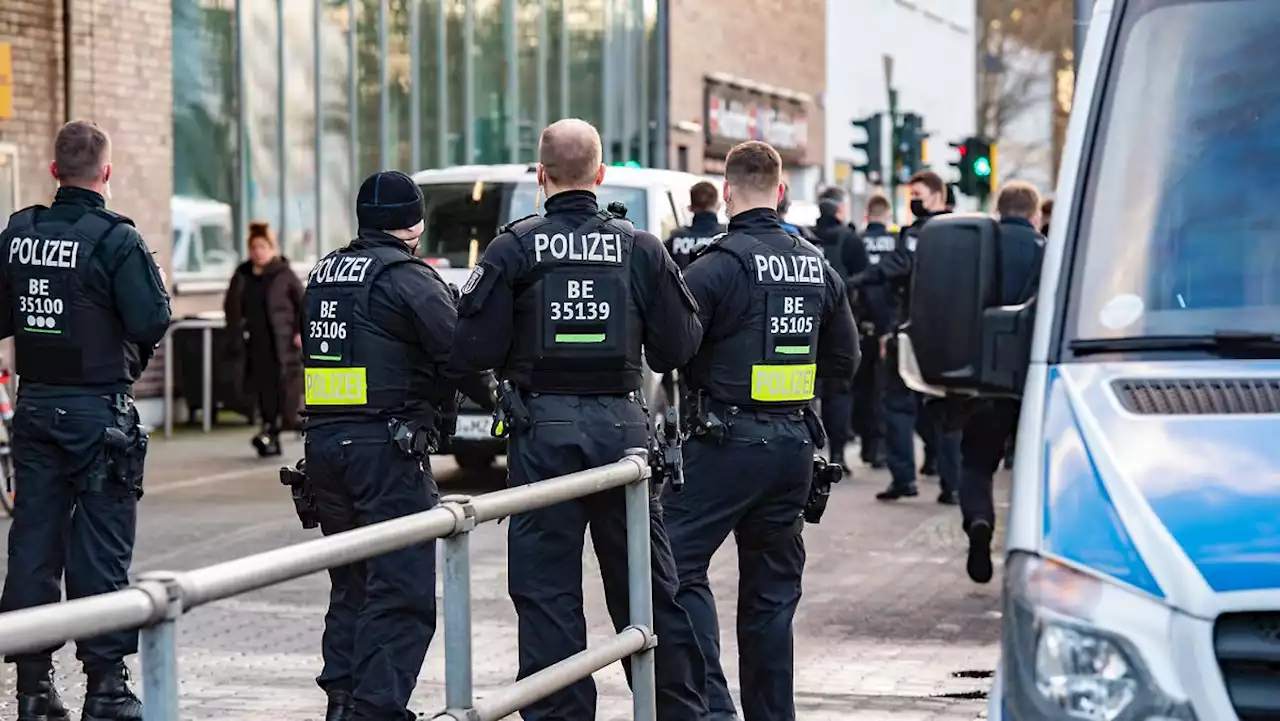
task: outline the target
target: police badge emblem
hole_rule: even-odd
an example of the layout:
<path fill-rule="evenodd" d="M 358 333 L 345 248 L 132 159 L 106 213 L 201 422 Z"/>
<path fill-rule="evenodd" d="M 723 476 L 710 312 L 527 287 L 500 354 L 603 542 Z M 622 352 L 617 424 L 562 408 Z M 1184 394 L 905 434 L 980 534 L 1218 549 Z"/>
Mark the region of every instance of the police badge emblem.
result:
<path fill-rule="evenodd" d="M 484 274 L 484 267 L 477 265 L 466 281 L 460 292 L 464 295 L 470 294 L 478 285 Z"/>

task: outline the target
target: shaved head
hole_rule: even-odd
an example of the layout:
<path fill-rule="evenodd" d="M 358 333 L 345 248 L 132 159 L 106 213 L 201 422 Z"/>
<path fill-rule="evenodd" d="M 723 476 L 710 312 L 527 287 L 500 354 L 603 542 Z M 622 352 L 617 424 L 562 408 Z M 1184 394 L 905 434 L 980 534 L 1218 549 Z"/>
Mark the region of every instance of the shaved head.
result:
<path fill-rule="evenodd" d="M 579 119 L 571 118 L 560 120 L 550 125 L 542 132 L 539 144 L 539 161 L 545 174 L 545 184 L 562 190 L 579 189 L 593 189 L 601 181 L 602 146 L 599 133 L 591 124 Z"/>

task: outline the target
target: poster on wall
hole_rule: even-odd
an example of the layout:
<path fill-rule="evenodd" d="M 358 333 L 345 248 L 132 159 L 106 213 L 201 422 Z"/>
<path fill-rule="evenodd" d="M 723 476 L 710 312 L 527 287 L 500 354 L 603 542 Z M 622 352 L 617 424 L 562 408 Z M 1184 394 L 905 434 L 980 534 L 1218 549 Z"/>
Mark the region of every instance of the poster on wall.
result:
<path fill-rule="evenodd" d="M 808 110 L 805 103 L 791 98 L 708 78 L 704 82 L 705 147 L 707 157 L 722 157 L 736 144 L 750 140 L 764 141 L 773 146 L 788 165 L 803 162 L 808 139 Z"/>

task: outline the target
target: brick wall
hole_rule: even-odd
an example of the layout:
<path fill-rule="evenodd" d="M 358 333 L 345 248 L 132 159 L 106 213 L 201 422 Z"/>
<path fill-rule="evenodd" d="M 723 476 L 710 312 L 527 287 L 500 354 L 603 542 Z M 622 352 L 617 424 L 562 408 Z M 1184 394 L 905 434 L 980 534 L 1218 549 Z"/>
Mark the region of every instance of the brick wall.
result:
<path fill-rule="evenodd" d="M 74 56 L 72 110 L 74 117 L 94 120 L 113 138 L 113 172 L 109 207 L 132 218 L 164 268 L 168 268 L 171 243 L 170 198 L 173 190 L 171 0 L 74 0 L 73 9 Z M 20 179 L 19 207 L 51 201 L 55 185 L 48 172 L 54 137 L 65 118 L 62 5 L 58 0 L 0 0 L 0 42 L 12 43 L 14 79 L 14 118 L 0 120 L 0 143 L 15 143 L 19 149 Z M 149 395 L 163 366 L 158 360 L 137 389 L 138 395 Z"/>
<path fill-rule="evenodd" d="M 822 0 L 670 0 L 670 159 L 670 167 L 677 167 L 677 146 L 687 145 L 690 172 L 703 173 L 703 135 L 680 130 L 673 126 L 682 121 L 696 121 L 705 127 L 703 81 L 707 73 L 720 72 L 772 86 L 809 94 L 814 100 L 808 107 L 809 138 L 804 165 L 812 165 L 824 162 L 824 111 L 816 104 L 826 85 L 826 3 Z"/>

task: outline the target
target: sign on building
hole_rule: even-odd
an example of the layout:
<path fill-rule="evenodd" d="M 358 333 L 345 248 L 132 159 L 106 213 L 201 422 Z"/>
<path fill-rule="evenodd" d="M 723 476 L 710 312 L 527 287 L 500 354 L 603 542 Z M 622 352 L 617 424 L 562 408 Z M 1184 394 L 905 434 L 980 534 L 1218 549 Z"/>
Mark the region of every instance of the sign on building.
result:
<path fill-rule="evenodd" d="M 791 97 L 777 95 L 758 89 L 707 78 L 704 83 L 706 155 L 722 157 L 736 144 L 751 140 L 764 141 L 773 146 L 787 163 L 803 162 L 808 138 L 808 109 L 805 103 Z"/>

